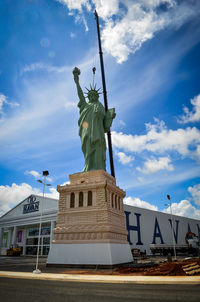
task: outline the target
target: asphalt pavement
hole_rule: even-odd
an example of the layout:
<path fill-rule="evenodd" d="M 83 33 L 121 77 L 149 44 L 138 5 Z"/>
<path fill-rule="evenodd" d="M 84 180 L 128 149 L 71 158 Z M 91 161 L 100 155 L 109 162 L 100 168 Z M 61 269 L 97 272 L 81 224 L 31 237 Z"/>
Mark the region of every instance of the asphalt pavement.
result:
<path fill-rule="evenodd" d="M 7 302 L 34 302 L 38 301 L 47 302 L 59 302 L 63 301 L 70 302 L 74 301 L 79 302 L 102 301 L 100 302 L 124 301 L 128 302 L 147 301 L 155 302 L 175 301 L 200 302 L 200 276 L 180 276 L 176 277 L 166 276 L 147 276 L 119 275 L 113 274 L 113 270 L 83 270 L 60 268 L 46 267 L 46 258 L 39 258 L 39 267 L 43 273 L 39 274 L 33 274 L 36 260 L 34 257 L 0 257 L 0 301 Z"/>
<path fill-rule="evenodd" d="M 200 292 L 200 286 L 193 284 L 180 285 L 176 284 L 145 284 L 123 283 L 108 283 L 86 282 L 79 282 L 78 280 L 75 282 L 68 282 L 48 280 L 23 279 L 15 278 L 17 279 L 0 277 L 0 301 L 7 302 L 50 302 L 76 302 L 117 302 L 121 301 L 132 302 L 150 301 L 151 302 L 168 302 L 172 301 L 191 302 L 199 302 Z"/>

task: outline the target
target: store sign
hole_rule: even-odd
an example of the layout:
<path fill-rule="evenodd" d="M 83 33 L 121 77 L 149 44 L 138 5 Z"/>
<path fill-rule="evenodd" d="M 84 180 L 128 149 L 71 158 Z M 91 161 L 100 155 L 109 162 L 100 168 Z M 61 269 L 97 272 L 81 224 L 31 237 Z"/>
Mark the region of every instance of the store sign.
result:
<path fill-rule="evenodd" d="M 39 211 L 39 201 L 36 201 L 36 197 L 34 196 L 30 196 L 27 200 L 28 204 L 25 204 L 23 207 L 23 214 L 31 213 L 34 212 Z"/>

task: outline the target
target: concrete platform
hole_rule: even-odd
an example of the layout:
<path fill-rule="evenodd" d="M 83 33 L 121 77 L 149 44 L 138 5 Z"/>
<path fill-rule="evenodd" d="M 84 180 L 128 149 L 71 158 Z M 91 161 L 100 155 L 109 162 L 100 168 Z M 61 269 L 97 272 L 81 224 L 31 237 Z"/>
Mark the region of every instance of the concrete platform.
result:
<path fill-rule="evenodd" d="M 47 265 L 50 266 L 50 265 L 66 267 L 72 267 L 73 265 L 77 267 L 90 267 L 94 266 L 103 267 L 111 267 L 120 264 L 133 262 L 133 258 L 131 253 L 129 244 L 105 243 L 95 243 L 91 244 L 87 243 L 88 244 L 52 244 L 50 250 L 47 261 Z"/>

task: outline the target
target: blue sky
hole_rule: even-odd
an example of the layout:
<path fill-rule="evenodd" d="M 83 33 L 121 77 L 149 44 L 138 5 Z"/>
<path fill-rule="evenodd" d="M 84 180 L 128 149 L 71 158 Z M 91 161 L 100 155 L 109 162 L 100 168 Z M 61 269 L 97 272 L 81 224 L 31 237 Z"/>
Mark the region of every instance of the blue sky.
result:
<path fill-rule="evenodd" d="M 200 146 L 200 87 L 199 83 L 200 73 L 200 1 L 152 0 L 76 0 L 72 1 L 68 0 L 0 0 L 0 121 L 0 214 L 4 213 L 30 194 L 41 194 L 42 188 L 37 181 L 43 170 L 50 170 L 49 181 L 53 186 L 45 192 L 50 197 L 57 197 L 56 186 L 68 182 L 68 175 L 83 170 L 84 163 L 78 131 L 77 121 L 79 114 L 77 106 L 78 99 L 72 73 L 74 66 L 81 68 L 80 83 L 84 90 L 92 81 L 92 66 L 97 68 L 95 82 L 101 88 L 101 79 L 97 43 L 96 26 L 93 13 L 96 7 L 100 18 L 109 108 L 115 107 L 117 115 L 111 128 L 117 184 L 126 191 L 127 196 L 125 202 L 129 204 L 161 211 L 168 211 L 166 194 L 171 194 L 173 214 L 196 218 L 200 218 L 200 182 L 199 178 Z M 106 169 L 110 173 L 109 160 Z"/>

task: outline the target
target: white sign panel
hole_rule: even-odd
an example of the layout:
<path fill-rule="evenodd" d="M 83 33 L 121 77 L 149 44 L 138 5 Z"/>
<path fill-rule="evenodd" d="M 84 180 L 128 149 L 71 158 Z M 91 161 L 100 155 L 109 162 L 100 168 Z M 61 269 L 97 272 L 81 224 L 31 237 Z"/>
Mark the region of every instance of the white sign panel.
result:
<path fill-rule="evenodd" d="M 137 248 L 150 254 L 150 244 L 173 244 L 173 240 L 172 233 L 175 240 L 176 245 L 186 244 L 185 237 L 187 232 L 192 232 L 199 236 L 200 232 L 200 220 L 197 220 L 173 215 L 171 220 L 171 215 L 160 212 L 124 205 L 124 208 L 128 233 L 128 241 L 132 248 Z M 172 225 L 173 227 L 173 234 L 172 231 Z"/>

